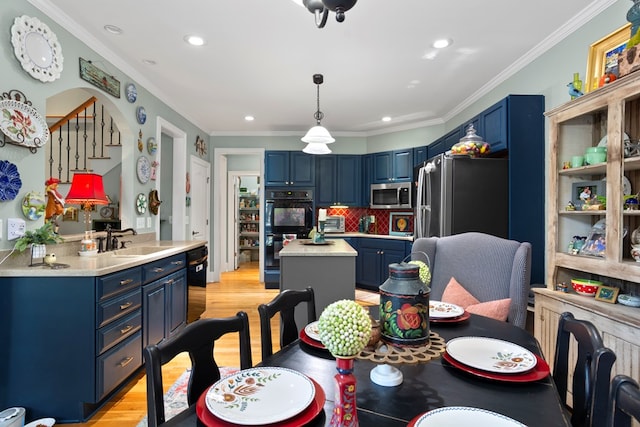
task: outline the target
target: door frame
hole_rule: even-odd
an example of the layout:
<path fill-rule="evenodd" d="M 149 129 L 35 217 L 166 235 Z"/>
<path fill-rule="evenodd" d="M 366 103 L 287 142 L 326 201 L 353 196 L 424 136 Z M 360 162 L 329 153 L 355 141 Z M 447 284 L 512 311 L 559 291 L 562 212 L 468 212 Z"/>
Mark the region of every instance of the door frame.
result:
<path fill-rule="evenodd" d="M 173 138 L 173 149 L 171 154 L 173 159 L 173 181 L 176 185 L 173 186 L 173 197 L 171 209 L 173 219 L 185 218 L 182 227 L 176 227 L 175 224 L 180 224 L 182 221 L 173 221 L 172 228 L 172 240 L 177 241 L 183 241 L 188 240 L 186 237 L 186 227 L 189 223 L 189 218 L 186 213 L 186 184 L 179 185 L 180 182 L 185 183 L 186 179 L 187 153 L 186 132 L 185 132 L 162 117 L 158 116 L 156 122 L 156 140 L 158 144 L 157 160 L 162 168 L 162 148 L 161 139 L 163 133 Z M 160 222 L 158 216 L 155 222 L 155 228 L 156 238 L 160 240 Z M 155 180 L 155 188 L 161 195 L 160 180 Z"/>
<path fill-rule="evenodd" d="M 239 223 L 237 222 L 239 202 L 238 200 L 239 190 L 236 195 L 236 180 L 243 176 L 251 176 L 260 177 L 260 171 L 228 171 L 228 177 L 227 200 L 228 211 L 227 216 L 227 230 L 234 230 L 233 235 L 233 239 L 228 239 L 227 244 L 227 249 L 228 253 L 234 253 L 234 258 L 227 266 L 226 272 L 236 268 L 239 263 L 238 259 L 239 257 Z M 260 232 L 262 233 L 262 228 L 260 228 Z"/>
<path fill-rule="evenodd" d="M 202 237 L 206 243 L 207 249 L 211 247 L 209 238 L 211 230 L 210 223 L 211 212 L 210 205 L 211 177 L 211 166 L 210 162 L 191 154 L 190 161 L 191 184 L 195 191 L 195 180 L 193 180 L 193 171 L 196 164 L 206 169 L 206 174 L 208 183 L 205 184 L 206 190 L 204 193 L 204 199 L 205 197 L 204 206 L 206 207 L 205 222 L 205 229 Z M 196 240 L 191 233 L 193 229 L 192 221 L 190 221 L 189 232 L 190 240 Z M 207 282 L 211 281 L 211 269 L 208 267 L 207 276 Z"/>
<path fill-rule="evenodd" d="M 252 155 L 257 156 L 261 159 L 259 174 L 261 184 L 260 199 L 260 206 L 264 206 L 264 148 L 214 148 L 214 172 L 215 176 L 213 182 L 213 210 L 216 214 L 213 219 L 213 235 L 211 240 L 213 243 L 213 252 L 212 261 L 213 274 L 212 281 L 216 282 L 220 280 L 220 276 L 222 267 L 222 238 L 223 236 L 222 229 L 228 225 L 228 216 L 226 206 L 228 198 L 227 194 L 228 190 L 228 178 L 227 155 Z M 260 244 L 259 259 L 259 281 L 264 283 L 264 246 Z M 263 215 L 260 215 L 260 230 L 264 230 L 264 222 Z"/>

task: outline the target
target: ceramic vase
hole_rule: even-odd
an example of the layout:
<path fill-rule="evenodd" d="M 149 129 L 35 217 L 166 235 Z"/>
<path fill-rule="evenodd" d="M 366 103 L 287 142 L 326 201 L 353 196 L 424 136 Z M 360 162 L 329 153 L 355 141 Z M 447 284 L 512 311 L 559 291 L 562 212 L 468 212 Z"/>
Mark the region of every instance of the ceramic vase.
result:
<path fill-rule="evenodd" d="M 334 407 L 330 425 L 332 427 L 359 427 L 357 415 L 356 398 L 356 379 L 353 374 L 354 358 L 350 358 L 336 357 L 337 370 L 338 372 L 335 376 L 335 386 Z"/>

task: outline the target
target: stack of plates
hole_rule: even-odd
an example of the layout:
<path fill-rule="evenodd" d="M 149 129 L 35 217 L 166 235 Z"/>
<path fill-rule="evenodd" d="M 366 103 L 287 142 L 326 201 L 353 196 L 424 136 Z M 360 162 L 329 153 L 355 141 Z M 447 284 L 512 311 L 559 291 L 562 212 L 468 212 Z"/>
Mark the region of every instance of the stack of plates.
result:
<path fill-rule="evenodd" d="M 461 322 L 468 319 L 470 317 L 470 313 L 466 312 L 463 308 L 455 304 L 438 301 L 429 301 L 429 318 L 430 322 L 439 323 L 454 323 Z"/>
<path fill-rule="evenodd" d="M 442 357 L 448 362 L 455 367 L 464 371 L 480 377 L 509 382 L 527 382 L 541 380 L 549 375 L 549 367 L 544 360 L 521 346 L 502 340 L 483 337 L 460 337 L 449 341 L 446 346 L 446 350 Z"/>
<path fill-rule="evenodd" d="M 300 331 L 300 337 L 301 341 L 310 346 L 320 349 L 327 349 L 321 342 L 318 328 L 318 321 L 313 322 L 308 324 L 304 329 Z"/>
<path fill-rule="evenodd" d="M 263 367 L 243 370 L 220 380 L 211 386 L 201 397 L 196 406 L 197 415 L 206 426 L 251 426 L 266 425 L 295 427 L 305 425 L 319 414 L 325 403 L 324 391 L 316 382 L 299 372 L 285 368 Z"/>

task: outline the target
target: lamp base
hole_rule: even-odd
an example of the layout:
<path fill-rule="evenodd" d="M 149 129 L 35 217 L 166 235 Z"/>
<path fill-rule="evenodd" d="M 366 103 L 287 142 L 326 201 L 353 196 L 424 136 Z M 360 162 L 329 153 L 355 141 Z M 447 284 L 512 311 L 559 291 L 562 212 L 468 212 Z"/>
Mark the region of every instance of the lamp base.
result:
<path fill-rule="evenodd" d="M 370 377 L 371 381 L 378 385 L 387 387 L 391 387 L 399 385 L 403 382 L 403 375 L 401 371 L 394 367 L 390 365 L 386 364 L 381 364 L 372 369 L 370 373 Z"/>

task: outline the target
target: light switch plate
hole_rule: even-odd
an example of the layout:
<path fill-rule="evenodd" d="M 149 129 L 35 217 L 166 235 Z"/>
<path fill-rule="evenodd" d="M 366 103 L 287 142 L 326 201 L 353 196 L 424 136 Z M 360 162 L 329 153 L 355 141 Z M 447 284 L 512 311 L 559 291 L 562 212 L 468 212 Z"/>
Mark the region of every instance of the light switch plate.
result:
<path fill-rule="evenodd" d="M 143 218 L 136 218 L 136 227 L 137 229 L 141 229 L 145 228 L 145 219 Z"/>
<path fill-rule="evenodd" d="M 151 228 L 152 226 L 152 222 L 151 217 L 147 217 L 146 220 L 146 226 L 147 228 Z"/>

